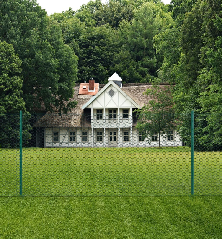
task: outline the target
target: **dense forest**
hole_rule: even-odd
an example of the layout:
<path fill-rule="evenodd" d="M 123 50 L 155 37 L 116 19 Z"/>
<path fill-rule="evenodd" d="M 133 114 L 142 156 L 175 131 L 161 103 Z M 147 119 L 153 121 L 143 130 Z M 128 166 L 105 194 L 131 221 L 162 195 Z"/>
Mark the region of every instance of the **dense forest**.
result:
<path fill-rule="evenodd" d="M 165 5 L 159 0 L 110 0 L 105 5 L 99 0 L 91 1 L 76 11 L 70 9 L 62 13 L 56 13 L 50 16 L 33 0 L 0 0 L 0 109 L 1 114 L 13 112 L 20 110 L 30 112 L 44 104 L 47 110 L 52 110 L 55 106 L 62 112 L 67 112 L 77 104 L 68 100 L 72 97 L 75 83 L 87 81 L 92 78 L 101 83 L 106 83 L 109 76 L 116 72 L 120 75 L 125 83 L 138 82 L 143 83 L 147 82 L 151 83 L 166 82 L 174 85 L 173 96 L 174 105 L 178 119 L 181 123 L 180 131 L 184 141 L 189 142 L 190 118 L 190 111 L 195 109 L 196 146 L 200 148 L 215 149 L 222 148 L 222 40 L 222 3 L 218 0 L 172 0 L 169 5 Z"/>

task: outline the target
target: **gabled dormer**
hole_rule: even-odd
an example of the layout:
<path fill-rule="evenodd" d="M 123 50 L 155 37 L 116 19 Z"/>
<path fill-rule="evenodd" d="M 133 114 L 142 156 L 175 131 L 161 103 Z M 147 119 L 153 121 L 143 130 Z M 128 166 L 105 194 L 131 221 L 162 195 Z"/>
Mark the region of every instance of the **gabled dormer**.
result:
<path fill-rule="evenodd" d="M 133 123 L 132 116 L 133 109 L 140 108 L 140 106 L 128 95 L 121 89 L 122 85 L 122 80 L 116 73 L 111 77 L 110 77 L 107 84 L 94 96 L 85 104 L 82 107 L 83 110 L 91 109 L 91 126 L 95 128 L 104 128 L 125 127 L 131 127 Z"/>

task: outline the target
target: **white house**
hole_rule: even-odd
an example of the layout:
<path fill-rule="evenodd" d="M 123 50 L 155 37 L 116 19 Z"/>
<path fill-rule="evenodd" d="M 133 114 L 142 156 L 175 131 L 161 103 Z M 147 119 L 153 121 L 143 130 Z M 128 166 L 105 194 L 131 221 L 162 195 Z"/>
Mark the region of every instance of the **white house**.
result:
<path fill-rule="evenodd" d="M 151 140 L 143 139 L 142 135 L 136 128 L 137 119 L 135 110 L 144 106 L 149 100 L 148 96 L 142 94 L 152 85 L 148 84 L 130 84 L 122 85 L 122 79 L 115 72 L 108 80 L 107 85 L 100 85 L 92 80 L 87 83 L 82 83 L 78 86 L 75 87 L 75 93 L 72 100 L 76 100 L 78 103 L 76 108 L 70 113 L 66 115 L 60 115 L 56 113 L 47 113 L 36 123 L 36 127 L 40 127 L 44 128 L 44 146 L 47 147 L 143 147 L 158 146 L 159 136 L 161 142 L 161 146 L 181 146 L 182 142 L 178 134 L 174 131 L 170 130 L 163 136 L 157 134 L 152 136 Z"/>

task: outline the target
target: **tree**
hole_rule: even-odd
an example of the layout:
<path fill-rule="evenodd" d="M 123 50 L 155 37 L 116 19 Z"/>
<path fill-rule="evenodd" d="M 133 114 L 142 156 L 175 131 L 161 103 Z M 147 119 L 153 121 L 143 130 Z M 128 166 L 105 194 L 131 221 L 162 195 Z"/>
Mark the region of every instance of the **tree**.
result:
<path fill-rule="evenodd" d="M 15 52 L 23 62 L 21 66 L 22 70 L 21 77 L 23 81 L 23 97 L 26 104 L 26 110 L 31 111 L 44 105 L 46 110 L 52 110 L 56 107 L 61 111 L 67 111 L 76 104 L 67 104 L 67 99 L 70 99 L 73 95 L 73 87 L 77 77 L 77 58 L 71 48 L 64 44 L 61 30 L 57 23 L 49 20 L 44 10 L 42 10 L 34 0 L 9 0 L 7 1 L 3 1 L 0 7 L 0 17 L 1 21 L 0 38 L 13 45 Z"/>
<path fill-rule="evenodd" d="M 12 113 L 19 112 L 19 110 L 24 110 L 25 108 L 25 103 L 22 97 L 22 85 L 23 83 L 21 77 L 21 65 L 22 63 L 18 56 L 15 53 L 12 45 L 5 42 L 0 42 L 0 114 L 8 113 Z"/>
<path fill-rule="evenodd" d="M 113 74 L 112 68 L 114 64 L 113 60 L 115 55 L 118 50 L 117 46 L 118 42 L 116 38 L 115 30 L 107 25 L 98 27 L 86 28 L 80 38 L 78 43 L 79 47 L 79 73 L 78 71 L 79 80 L 83 81 L 87 81 L 91 78 L 95 78 L 96 82 L 103 83 L 107 80 L 109 76 Z"/>
<path fill-rule="evenodd" d="M 169 6 L 169 9 L 172 13 L 172 15 L 175 20 L 177 24 L 177 26 L 181 26 L 182 25 L 184 20 L 186 16 L 186 13 L 190 12 L 195 4 L 198 0 L 171 0 L 171 2 Z"/>
<path fill-rule="evenodd" d="M 19 111 L 21 110 L 25 113 L 25 103 L 22 97 L 22 85 L 23 83 L 21 77 L 21 61 L 15 53 L 12 45 L 5 42 L 0 42 L 0 126 L 0 147 L 18 147 L 19 143 Z M 30 136 L 29 132 L 28 134 L 29 125 L 30 124 L 24 123 L 23 139 L 25 142 Z M 28 118 L 27 114 L 26 121 Z"/>
<path fill-rule="evenodd" d="M 137 129 L 142 133 L 144 138 L 148 138 L 148 140 L 151 140 L 153 135 L 158 134 L 159 138 L 159 148 L 160 146 L 160 136 L 164 134 L 165 132 L 170 131 L 175 129 L 176 125 L 175 126 L 174 113 L 172 93 L 172 86 L 168 85 L 154 85 L 149 89 L 145 93 L 150 99 L 147 105 L 143 106 L 142 108 L 137 110 L 138 114 L 138 118 Z"/>
<path fill-rule="evenodd" d="M 191 110 L 195 110 L 195 147 L 199 150 L 214 150 L 222 148 L 219 138 L 221 137 L 221 109 L 221 90 L 222 86 L 221 81 L 221 58 L 222 46 L 221 42 L 222 31 L 221 27 L 222 11 L 222 7 L 220 1 L 215 0 L 193 1 L 183 1 L 182 5 L 180 0 L 172 1 L 173 7 L 173 13 L 176 20 L 175 31 L 170 30 L 169 34 L 163 34 L 158 37 L 159 42 L 157 44 L 158 50 L 163 50 L 164 58 L 164 63 L 159 71 L 163 78 L 170 79 L 175 85 L 173 95 L 176 112 L 182 123 L 180 126 L 180 132 L 184 142 L 190 145 L 190 114 Z M 165 49 L 167 44 L 173 47 L 169 50 Z M 176 32 L 176 37 L 173 36 L 173 32 Z M 180 14 L 180 10 L 183 13 L 185 10 L 185 14 Z M 170 40 L 173 44 L 170 45 Z"/>
<path fill-rule="evenodd" d="M 142 5 L 138 10 L 135 10 L 133 20 L 130 22 L 122 22 L 120 26 L 120 36 L 119 36 L 121 47 L 120 53 L 115 57 L 115 71 L 122 72 L 121 76 L 126 79 L 127 82 L 150 82 L 157 77 L 157 71 L 161 65 L 162 61 L 162 55 L 156 53 L 154 45 L 154 37 L 161 32 L 169 28 L 173 20 L 170 15 L 166 10 L 165 5 L 161 4 L 156 4 L 152 2 L 147 2 Z"/>

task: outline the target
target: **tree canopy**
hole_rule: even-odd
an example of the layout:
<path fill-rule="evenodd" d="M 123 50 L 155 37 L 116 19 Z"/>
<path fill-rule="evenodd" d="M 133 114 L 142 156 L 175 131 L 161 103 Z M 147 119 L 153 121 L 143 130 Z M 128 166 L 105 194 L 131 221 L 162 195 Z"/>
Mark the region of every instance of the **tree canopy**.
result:
<path fill-rule="evenodd" d="M 21 77 L 23 81 L 22 88 L 23 94 L 23 98 L 26 104 L 26 108 L 29 112 L 39 107 L 43 104 L 48 111 L 55 107 L 65 111 L 69 109 L 69 105 L 64 103 L 73 95 L 73 87 L 77 77 L 77 59 L 74 53 L 70 47 L 64 43 L 61 29 L 56 22 L 50 20 L 46 14 L 46 12 L 33 0 L 9 0 L 7 1 L 2 1 L 0 7 L 0 19 L 1 23 L 0 36 L 0 40 L 5 41 L 10 44 L 12 44 L 15 51 L 21 61 Z"/>
<path fill-rule="evenodd" d="M 150 141 L 154 135 L 158 135 L 159 146 L 160 148 L 160 136 L 166 135 L 168 131 L 173 131 L 176 127 L 175 118 L 174 114 L 175 110 L 173 107 L 173 102 L 172 93 L 173 87 L 169 85 L 155 85 L 155 84 L 144 93 L 149 96 L 150 100 L 145 106 L 137 110 L 138 114 L 138 118 L 137 129 L 142 133 L 143 137 Z"/>
<path fill-rule="evenodd" d="M 22 97 L 22 85 L 23 83 L 21 77 L 21 61 L 17 55 L 15 53 L 12 45 L 5 42 L 0 42 L 0 114 L 6 113 L 17 112 L 18 112 L 25 109 L 25 103 Z"/>
<path fill-rule="evenodd" d="M 0 99 L 1 111 L 17 110 L 23 108 L 28 111 L 44 106 L 46 110 L 52 110 L 56 108 L 61 112 L 67 112 L 77 104 L 68 100 L 73 96 L 73 88 L 75 83 L 87 81 L 93 77 L 98 83 L 106 83 L 109 76 L 116 72 L 122 77 L 123 83 L 130 82 L 138 83 L 147 82 L 163 82 L 175 85 L 172 92 L 175 111 L 180 122 L 180 133 L 185 143 L 189 144 L 190 140 L 189 135 L 190 125 L 189 116 L 191 109 L 196 111 L 196 146 L 200 149 L 207 149 L 214 150 L 222 147 L 221 140 L 222 132 L 221 115 L 222 73 L 221 69 L 222 47 L 222 3 L 217 0 L 172 0 L 169 5 L 165 5 L 159 0 L 110 0 L 103 4 L 100 0 L 91 1 L 76 11 L 70 9 L 64 12 L 47 16 L 46 12 L 33 0 L 9 0 L 0 2 L 0 37 L 2 53 L 1 65 L 6 70 L 6 59 L 11 59 L 13 67 L 7 69 L 7 73 L 1 73 L 2 89 L 10 86 L 11 90 L 7 97 L 3 92 Z M 2 98 L 9 97 L 15 93 L 16 97 L 7 102 Z M 8 56 L 6 52 L 11 52 Z"/>

